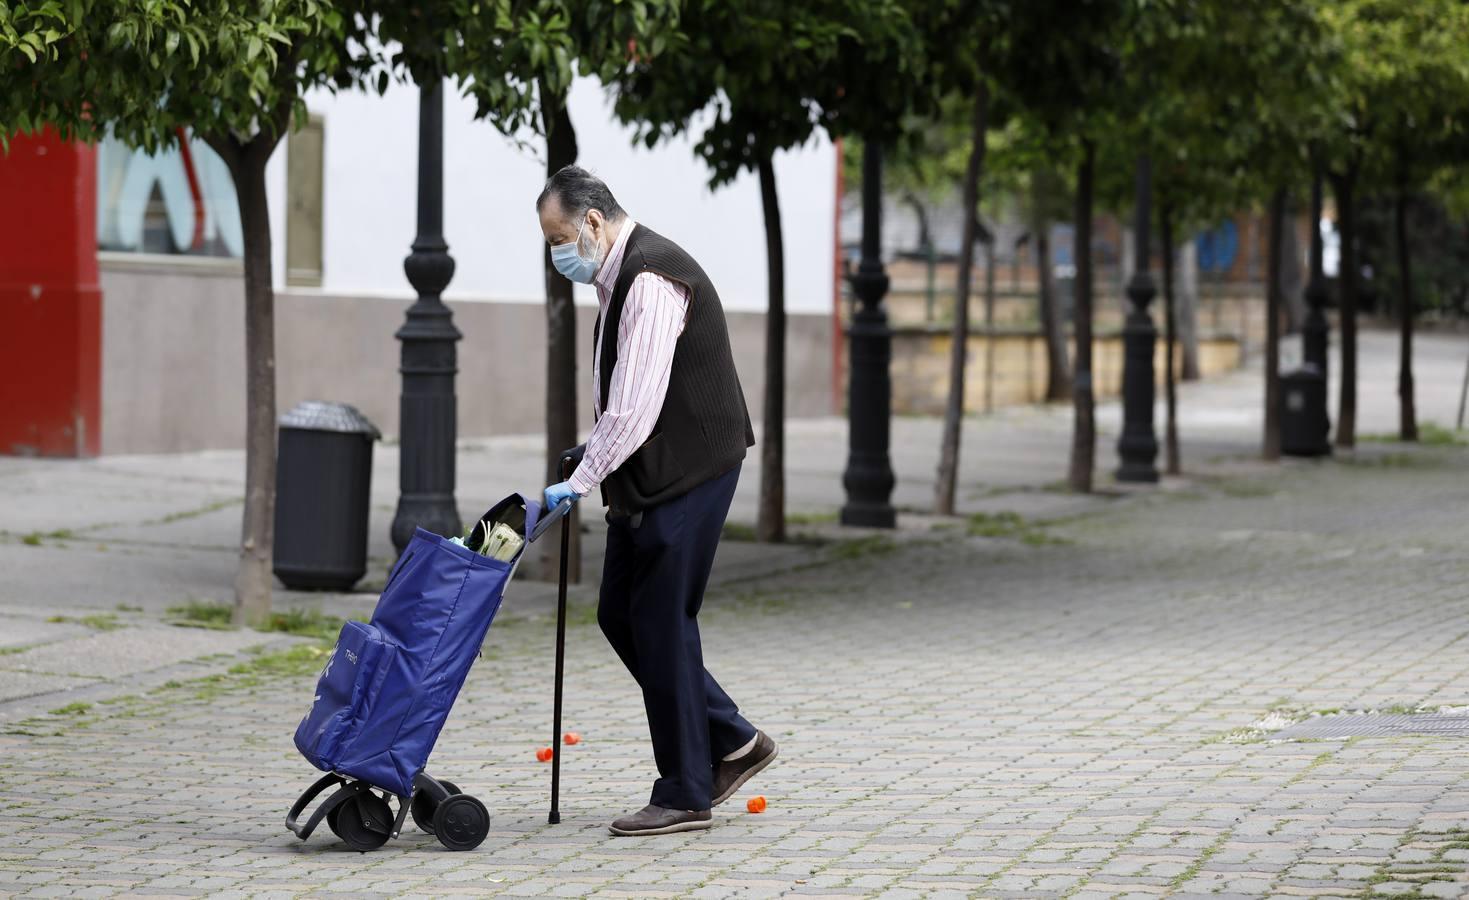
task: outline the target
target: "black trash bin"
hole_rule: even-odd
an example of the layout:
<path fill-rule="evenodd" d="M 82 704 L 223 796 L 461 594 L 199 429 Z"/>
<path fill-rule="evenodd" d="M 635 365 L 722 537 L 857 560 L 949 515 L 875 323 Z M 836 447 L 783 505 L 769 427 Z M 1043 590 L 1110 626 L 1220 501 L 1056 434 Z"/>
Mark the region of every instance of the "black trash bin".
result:
<path fill-rule="evenodd" d="M 1318 368 L 1310 364 L 1280 375 L 1279 405 L 1281 453 L 1294 456 L 1322 456 L 1330 453 L 1326 379 Z"/>
<path fill-rule="evenodd" d="M 377 428 L 351 405 L 307 400 L 284 415 L 279 422 L 273 572 L 290 589 L 348 590 L 366 573 L 367 537 L 373 443 L 381 436 Z"/>

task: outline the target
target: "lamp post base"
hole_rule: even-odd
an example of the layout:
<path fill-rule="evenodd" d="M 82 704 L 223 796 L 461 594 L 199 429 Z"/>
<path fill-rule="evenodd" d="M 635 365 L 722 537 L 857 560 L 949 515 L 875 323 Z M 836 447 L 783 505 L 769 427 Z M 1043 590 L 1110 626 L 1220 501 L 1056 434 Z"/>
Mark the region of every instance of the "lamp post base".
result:
<path fill-rule="evenodd" d="M 1159 471 L 1151 464 L 1129 463 L 1118 468 L 1115 473 L 1115 477 L 1119 482 L 1134 483 L 1158 483 L 1160 479 Z"/>
<path fill-rule="evenodd" d="M 896 513 L 892 505 L 881 503 L 851 504 L 843 506 L 840 512 L 840 524 L 844 526 L 883 528 L 890 529 L 896 527 Z"/>
<path fill-rule="evenodd" d="M 400 497 L 391 529 L 391 538 L 394 545 L 400 552 L 410 541 L 416 528 L 420 528 L 445 537 L 459 536 L 462 527 L 453 493 L 405 494 Z"/>

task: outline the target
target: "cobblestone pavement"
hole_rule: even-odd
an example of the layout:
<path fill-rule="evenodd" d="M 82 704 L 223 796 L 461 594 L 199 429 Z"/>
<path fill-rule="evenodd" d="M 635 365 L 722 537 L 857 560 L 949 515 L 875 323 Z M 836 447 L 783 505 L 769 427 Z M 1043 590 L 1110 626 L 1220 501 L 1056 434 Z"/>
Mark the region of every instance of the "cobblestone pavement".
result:
<path fill-rule="evenodd" d="M 1266 740 L 1270 729 L 1322 711 L 1431 709 L 1469 705 L 1469 450 L 1372 446 L 1344 462 L 1253 466 L 1044 523 L 982 517 L 969 529 L 955 522 L 809 547 L 806 566 L 778 577 L 727 583 L 710 596 L 703 617 L 707 661 L 752 718 L 781 742 L 782 758 L 717 814 L 712 831 L 647 839 L 610 838 L 606 821 L 643 803 L 653 774 L 640 700 L 583 606 L 569 634 L 567 725 L 586 740 L 563 751 L 563 825 L 545 824 L 549 767 L 534 760 L 550 723 L 551 630 L 546 619 L 511 619 L 496 628 L 440 741 L 430 768 L 484 799 L 494 819 L 491 837 L 476 852 L 450 853 L 413 828 L 374 854 L 350 853 L 324 830 L 303 844 L 282 828 L 286 807 L 315 774 L 290 745 L 320 660 L 271 657 L 229 675 L 166 685 L 136 696 L 6 724 L 0 739 L 0 895 L 268 895 L 766 896 L 783 893 L 898 897 L 1393 894 L 1457 897 L 1469 890 L 1469 778 L 1465 738 L 1445 735 L 1282 742 Z M 770 801 L 765 814 L 745 813 L 744 800 L 758 791 Z"/>

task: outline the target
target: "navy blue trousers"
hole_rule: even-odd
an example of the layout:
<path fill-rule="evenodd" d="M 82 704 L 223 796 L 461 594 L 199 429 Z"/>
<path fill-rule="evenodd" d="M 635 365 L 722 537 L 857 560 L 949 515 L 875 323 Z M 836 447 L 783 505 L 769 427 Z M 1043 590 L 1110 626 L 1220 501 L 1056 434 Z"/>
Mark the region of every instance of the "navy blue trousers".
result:
<path fill-rule="evenodd" d="M 714 767 L 721 758 L 752 740 L 756 729 L 738 713 L 736 704 L 704 668 L 697 616 L 740 471 L 738 467 L 697 487 L 686 494 L 644 511 L 640 525 L 634 529 L 626 518 L 610 516 L 597 620 L 608 640 L 642 690 L 659 778 L 654 783 L 650 803 L 669 809 L 700 810 L 710 809 Z"/>

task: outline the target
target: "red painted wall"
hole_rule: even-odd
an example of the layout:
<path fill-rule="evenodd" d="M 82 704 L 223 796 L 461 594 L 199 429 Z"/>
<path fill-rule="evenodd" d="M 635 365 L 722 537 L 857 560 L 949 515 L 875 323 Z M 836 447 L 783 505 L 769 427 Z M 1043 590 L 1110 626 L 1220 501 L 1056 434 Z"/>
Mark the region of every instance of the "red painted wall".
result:
<path fill-rule="evenodd" d="M 8 155 L 0 154 L 0 291 L 0 454 L 80 457 L 98 455 L 100 446 L 101 295 L 98 280 L 96 236 L 96 161 L 93 147 L 63 142 L 49 130 L 40 136 L 13 138 Z"/>

